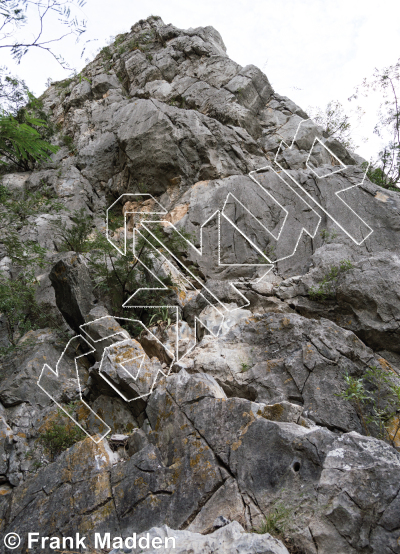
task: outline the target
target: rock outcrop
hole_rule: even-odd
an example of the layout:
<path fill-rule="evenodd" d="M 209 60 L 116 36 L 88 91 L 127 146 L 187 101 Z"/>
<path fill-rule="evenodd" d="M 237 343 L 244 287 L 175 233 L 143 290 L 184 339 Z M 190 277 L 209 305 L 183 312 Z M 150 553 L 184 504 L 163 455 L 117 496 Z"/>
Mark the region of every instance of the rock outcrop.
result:
<path fill-rule="evenodd" d="M 39 191 L 45 185 L 62 204 L 61 219 L 68 227 L 73 211 L 82 209 L 93 222 L 93 232 L 106 233 L 105 209 L 113 206 L 107 217 L 125 217 L 125 224 L 107 233 L 109 241 L 132 239 L 141 222 L 151 230 L 150 216 L 158 215 L 168 237 L 172 225 L 191 238 L 179 256 L 164 249 L 163 264 L 152 257 L 153 279 L 173 278 L 163 315 L 155 311 L 148 329 L 111 312 L 111 300 L 100 296 L 97 277 L 86 260 L 92 253 L 60 252 L 59 238 L 54 231 L 55 213 L 26 218 L 20 237 L 34 240 L 48 251 L 47 266 L 40 270 L 37 300 L 61 324 L 63 335 L 51 328 L 31 330 L 10 350 L 5 321 L 0 313 L 0 346 L 9 352 L 0 358 L 0 531 L 22 535 L 21 551 L 27 547 L 27 532 L 63 537 L 80 533 L 94 549 L 94 533 L 109 533 L 114 537 L 144 536 L 176 539 L 176 548 L 153 549 L 158 552 L 353 554 L 400 554 L 400 404 L 397 397 L 400 385 L 400 195 L 368 181 L 356 155 L 331 138 L 289 99 L 276 93 L 263 73 L 252 65 L 241 67 L 228 57 L 222 38 L 213 27 L 182 30 L 151 16 L 114 40 L 75 78 L 51 85 L 42 96 L 44 109 L 57 130 L 52 140 L 61 147 L 50 162 L 29 173 L 8 173 L 1 180 L 11 191 Z M 72 447 L 49 450 L 42 438 L 48 431 L 66 429 L 73 419 L 82 428 Z M 2 256 L 0 270 L 15 275 L 10 259 Z M 131 294 L 126 309 L 143 307 Z M 152 288 L 150 270 L 140 269 Z M 117 545 L 112 552 L 127 552 Z M 105 271 L 114 269 L 109 259 Z"/>

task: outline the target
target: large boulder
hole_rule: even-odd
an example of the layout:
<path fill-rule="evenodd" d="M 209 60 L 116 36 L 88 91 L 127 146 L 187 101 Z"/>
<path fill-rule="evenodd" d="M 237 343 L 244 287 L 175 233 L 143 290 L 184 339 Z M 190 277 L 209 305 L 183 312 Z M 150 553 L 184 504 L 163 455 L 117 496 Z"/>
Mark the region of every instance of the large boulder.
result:
<path fill-rule="evenodd" d="M 238 554 L 245 554 L 252 552 L 267 554 L 288 554 L 286 547 L 278 540 L 272 537 L 269 533 L 263 534 L 247 533 L 238 522 L 235 521 L 207 535 L 180 530 L 174 530 L 165 525 L 159 528 L 154 528 L 136 537 L 137 543 L 150 548 L 147 552 L 154 554 L 161 552 L 167 553 L 185 554 L 189 551 L 193 554 L 211 553 L 216 554 L 230 554 L 234 552 Z M 120 547 L 112 550 L 110 554 L 121 554 L 125 551 Z"/>
<path fill-rule="evenodd" d="M 301 314 L 310 317 L 323 317 L 331 319 L 342 328 L 350 329 L 367 344 L 376 350 L 386 350 L 400 353 L 400 286 L 398 278 L 400 270 L 400 259 L 397 253 L 385 252 L 366 257 L 358 257 L 350 250 L 336 244 L 329 244 L 320 248 L 313 256 L 314 267 L 306 274 L 294 280 L 283 281 L 276 290 L 276 294 L 287 302 Z M 332 272 L 332 268 L 341 268 L 341 263 L 344 268 L 339 274 L 326 285 L 322 284 L 324 279 Z M 331 294 L 316 296 L 313 291 Z"/>
<path fill-rule="evenodd" d="M 261 526 L 265 518 L 281 506 L 285 507 L 285 532 L 295 546 L 308 553 L 352 552 L 361 552 L 367 543 L 372 553 L 388 553 L 395 548 L 400 522 L 396 507 L 400 466 L 400 454 L 384 442 L 352 432 L 340 435 L 321 427 L 276 421 L 275 413 L 264 404 L 238 398 L 228 398 L 213 378 L 204 374 L 190 375 L 183 370 L 161 382 L 150 398 L 146 410 L 151 428 L 135 444 L 130 458 L 120 464 L 104 442 L 96 445 L 88 438 L 60 456 L 57 461 L 44 468 L 11 495 L 4 531 L 28 529 L 35 525 L 48 535 L 76 532 L 88 535 L 88 530 L 126 537 L 166 523 L 171 528 L 191 527 L 201 531 L 213 530 L 216 517 L 239 519 L 247 529 Z M 253 538 L 256 545 L 266 537 Z M 44 517 L 51 510 L 54 518 Z"/>
<path fill-rule="evenodd" d="M 391 372 L 386 361 L 367 347 L 351 332 L 345 330 L 326 319 L 316 320 L 305 318 L 293 313 L 284 314 L 268 313 L 260 315 L 256 314 L 243 320 L 225 335 L 218 338 L 206 336 L 195 350 L 182 360 L 188 371 L 206 373 L 214 377 L 229 397 L 240 397 L 272 405 L 284 401 L 294 402 L 303 407 L 305 417 L 331 429 L 365 432 L 360 416 L 354 406 L 339 395 L 346 389 L 345 375 L 360 379 L 369 367 L 375 366 L 381 368 L 397 382 L 395 374 Z"/>
<path fill-rule="evenodd" d="M 67 323 L 76 333 L 80 332 L 79 326 L 84 324 L 91 309 L 95 308 L 95 300 L 93 294 L 93 285 L 87 268 L 83 260 L 79 254 L 73 253 L 67 253 L 54 265 L 50 273 L 49 277 L 55 292 L 57 306 Z"/>

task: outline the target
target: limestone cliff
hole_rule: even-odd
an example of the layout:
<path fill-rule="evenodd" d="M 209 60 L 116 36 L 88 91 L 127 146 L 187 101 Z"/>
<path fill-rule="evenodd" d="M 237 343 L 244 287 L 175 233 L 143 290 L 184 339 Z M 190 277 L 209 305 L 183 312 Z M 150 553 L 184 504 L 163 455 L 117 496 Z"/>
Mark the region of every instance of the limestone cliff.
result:
<path fill-rule="evenodd" d="M 157 324 L 138 334 L 129 333 L 94 287 L 96 279 L 80 253 L 57 252 L 56 213 L 28 219 L 21 233 L 47 249 L 47 267 L 40 272 L 37 300 L 72 339 L 68 349 L 53 328 L 37 329 L 20 338 L 20 348 L 1 361 L 0 507 L 2 533 L 37 531 L 48 536 L 106 532 L 123 537 L 150 530 L 156 535 L 176 533 L 178 552 L 347 554 L 400 553 L 400 446 L 399 417 L 391 393 L 400 383 L 400 195 L 368 182 L 359 157 L 331 139 L 292 100 L 275 92 L 264 74 L 254 66 L 241 67 L 228 57 L 222 38 L 213 27 L 182 30 L 150 16 L 102 50 L 78 77 L 49 86 L 42 98 L 44 109 L 57 130 L 52 140 L 61 147 L 51 161 L 32 172 L 4 174 L 3 183 L 12 191 L 37 191 L 46 185 L 63 205 L 62 219 L 70 226 L 73 210 L 84 209 L 98 231 L 105 233 L 105 210 L 113 204 L 128 223 L 112 234 L 132 238 L 139 215 L 164 211 L 159 219 L 191 234 L 194 243 L 180 256 L 154 267 L 158 277 L 170 272 L 175 282 L 168 299 L 180 320 L 178 335 L 174 325 Z M 89 436 L 51 460 L 37 440 L 57 417 L 57 405 L 66 408 L 72 402 L 81 420 L 111 429 L 97 445 Z M 346 379 L 363 380 L 370 370 L 376 376 L 365 381 L 369 398 L 362 406 L 345 398 Z M 45 390 L 36 385 L 44 365 L 60 369 L 57 377 L 47 369 Z M 273 514 L 282 514 L 270 537 L 262 526 Z M 140 358 L 139 375 L 132 376 L 122 364 Z M 10 261 L 3 256 L 0 269 L 13 273 Z M 376 409 L 381 411 L 384 430 L 376 422 Z M 0 343 L 7 346 L 7 335 L 1 334 Z M 77 351 L 83 359 L 75 366 Z"/>

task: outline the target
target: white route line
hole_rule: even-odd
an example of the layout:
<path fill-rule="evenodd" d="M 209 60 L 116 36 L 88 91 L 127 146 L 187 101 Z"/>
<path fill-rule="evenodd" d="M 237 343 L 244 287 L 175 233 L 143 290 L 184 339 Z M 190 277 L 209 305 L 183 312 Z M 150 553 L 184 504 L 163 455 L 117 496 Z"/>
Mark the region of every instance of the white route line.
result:
<path fill-rule="evenodd" d="M 321 179 L 333 174 L 343 171 L 349 167 L 344 164 L 337 157 L 326 145 L 322 143 L 318 137 L 315 137 L 314 141 L 307 158 L 306 164 L 307 168 L 311 170 L 318 179 Z M 274 161 L 280 168 L 304 193 L 355 243 L 355 244 L 359 246 L 372 234 L 373 230 L 343 199 L 339 197 L 339 194 L 363 184 L 370 164 L 369 163 L 365 171 L 361 182 L 336 192 L 334 193 L 338 198 L 370 231 L 362 240 L 358 242 L 318 201 L 288 173 L 286 169 L 281 166 L 277 160 L 282 144 L 288 146 L 287 143 L 282 140 L 274 159 Z M 314 171 L 313 167 L 309 165 L 309 160 L 316 141 L 318 141 L 334 158 L 340 162 L 344 167 L 325 175 L 321 176 Z M 289 149 L 293 148 L 300 126 L 304 123 L 312 120 L 308 119 L 300 122 L 296 132 L 295 136 Z"/>
<path fill-rule="evenodd" d="M 276 262 L 292 257 L 295 254 L 304 231 L 310 238 L 315 238 L 322 218 L 286 180 L 269 164 L 247 175 L 276 203 L 285 214 L 284 218 L 277 236 L 258 220 L 254 215 L 236 196 L 229 192 L 221 210 L 216 210 L 200 227 L 200 247 L 198 248 L 179 232 L 171 222 L 164 220 L 146 220 L 146 217 L 153 215 L 160 216 L 167 215 L 168 211 L 149 193 L 123 193 L 106 211 L 106 239 L 122 256 L 127 254 L 127 221 L 129 215 L 139 215 L 143 218 L 133 230 L 132 250 L 138 262 L 160 283 L 161 287 L 139 287 L 122 306 L 126 308 L 135 308 L 158 309 L 163 308 L 176 309 L 175 331 L 175 353 L 171 352 L 140 320 L 107 316 L 102 317 L 80 326 L 81 331 L 95 344 L 118 335 L 125 339 L 104 348 L 99 368 L 99 374 L 125 401 L 130 402 L 150 395 L 160 374 L 168 376 L 174 362 L 189 354 L 197 344 L 197 334 L 198 326 L 202 326 L 214 337 L 218 336 L 223 324 L 226 314 L 249 305 L 250 301 L 246 297 L 236 286 L 240 281 L 231 281 L 230 285 L 245 302 L 242 306 L 230 309 L 223 303 L 186 267 L 185 271 L 202 286 L 202 292 L 198 293 L 223 318 L 216 334 L 202 322 L 199 317 L 195 315 L 194 344 L 179 359 L 179 310 L 177 306 L 148 306 L 128 305 L 132 298 L 142 290 L 167 290 L 168 288 L 136 255 L 136 234 L 140 235 L 152 248 L 157 249 L 140 230 L 140 226 L 153 237 L 163 250 L 177 262 L 178 268 L 161 252 L 156 250 L 166 263 L 194 290 L 194 287 L 181 271 L 181 262 L 151 230 L 148 224 L 157 223 L 169 224 L 197 254 L 203 256 L 203 229 L 213 218 L 218 217 L 218 266 L 264 266 L 268 269 L 259 279 L 245 281 L 249 283 L 259 283 L 269 273 Z M 149 392 L 129 400 L 105 375 L 101 370 L 106 355 L 111 360 L 109 349 L 126 345 L 131 340 L 127 331 L 119 331 L 106 337 L 94 340 L 86 330 L 90 325 L 107 318 L 137 322 L 165 349 L 172 361 L 166 373 L 159 368 L 151 385 Z M 278 241 L 289 217 L 289 211 L 277 201 L 271 193 L 255 179 L 255 175 L 270 168 L 319 219 L 313 234 L 303 227 L 300 231 L 293 253 L 273 262 L 224 212 L 231 197 L 274 238 Z M 251 245 L 268 263 L 228 264 L 221 262 L 221 216 L 247 240 Z M 127 197 L 146 197 L 154 201 L 158 211 L 125 211 L 124 216 L 124 239 L 123 250 L 111 239 L 109 227 L 109 212 L 122 198 Z M 316 136 L 306 160 L 306 167 L 319 179 L 344 171 L 348 167 Z M 289 149 L 293 148 L 301 125 L 310 120 L 302 120 L 299 124 L 290 147 L 282 139 L 273 162 L 348 236 L 359 246 L 374 232 L 338 194 L 359 186 L 364 182 L 369 164 L 361 182 L 334 193 L 371 232 L 359 242 L 309 193 L 279 163 L 277 159 L 284 145 Z M 75 357 L 75 365 L 81 402 L 109 429 L 100 439 L 96 440 L 41 386 L 40 381 L 46 368 L 59 378 L 58 366 L 72 340 L 80 337 L 92 349 L 87 353 L 96 352 L 92 345 L 80 334 L 69 341 L 57 363 L 55 372 L 46 363 L 36 384 L 97 444 L 112 430 L 90 407 L 82 398 L 77 364 L 77 360 L 88 353 Z M 317 174 L 309 163 L 312 151 L 317 141 L 344 167 L 321 176 Z M 145 357 L 144 353 L 126 361 L 125 363 L 142 358 L 136 377 L 127 370 L 122 363 L 117 363 L 128 375 L 136 381 L 141 371 Z M 219 307 L 210 302 L 205 293 L 209 294 L 217 303 Z"/>
<path fill-rule="evenodd" d="M 82 392 L 77 363 L 78 359 L 96 351 L 91 344 L 81 335 L 77 335 L 69 340 L 64 350 L 56 364 L 56 368 L 54 371 L 48 364 L 44 364 L 36 384 L 42 389 L 45 394 L 51 398 L 55 403 L 78 427 L 97 444 L 111 431 L 111 429 L 108 424 L 106 424 L 82 398 Z M 84 405 L 94 416 L 98 420 L 102 423 L 107 430 L 104 434 L 97 438 L 90 435 L 87 430 L 83 428 L 77 420 L 60 404 L 57 401 L 40 383 L 44 376 L 45 368 L 58 378 L 59 376 L 59 365 L 71 342 L 78 338 L 82 339 L 90 349 L 88 352 L 74 358 L 76 377 L 78 384 L 80 400 Z"/>

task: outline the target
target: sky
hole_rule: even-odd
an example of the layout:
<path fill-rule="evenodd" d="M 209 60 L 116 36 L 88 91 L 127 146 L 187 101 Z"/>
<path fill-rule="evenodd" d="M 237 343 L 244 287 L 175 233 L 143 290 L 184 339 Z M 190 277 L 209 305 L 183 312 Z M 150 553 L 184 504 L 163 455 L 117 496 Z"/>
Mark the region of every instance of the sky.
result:
<path fill-rule="evenodd" d="M 85 6 L 76 9 L 76 16 L 87 19 L 87 31 L 79 43 L 68 37 L 54 46 L 71 65 L 79 71 L 84 67 L 86 57 L 92 59 L 99 48 L 105 45 L 110 37 L 129 30 L 134 23 L 151 15 L 160 15 L 164 21 L 182 29 L 211 25 L 219 31 L 226 45 L 228 55 L 242 66 L 249 64 L 257 65 L 267 76 L 276 92 L 289 97 L 306 111 L 311 106 L 325 107 L 330 100 L 339 100 L 350 117 L 359 104 L 366 114 L 360 120 L 353 117 L 353 138 L 358 147 L 357 152 L 368 160 L 376 155 L 383 143 L 373 132 L 381 99 L 378 95 L 349 102 L 348 99 L 365 77 L 370 78 L 375 68 L 382 68 L 394 64 L 400 56 L 400 22 L 398 0 L 334 0 L 255 0 L 251 2 L 243 0 L 203 0 L 199 3 L 185 0 L 150 0 L 139 2 L 135 0 L 87 0 Z M 67 77 L 71 72 L 63 70 L 46 52 L 29 52 L 17 66 L 2 49 L 1 65 L 8 65 L 14 73 L 25 79 L 36 96 L 44 92 L 47 79 L 59 80 Z M 62 28 L 55 19 L 50 19 L 45 30 L 49 38 L 61 35 Z M 27 36 L 32 35 L 34 28 L 27 26 L 19 31 Z M 80 57 L 83 45 L 89 39 L 84 57 Z"/>

